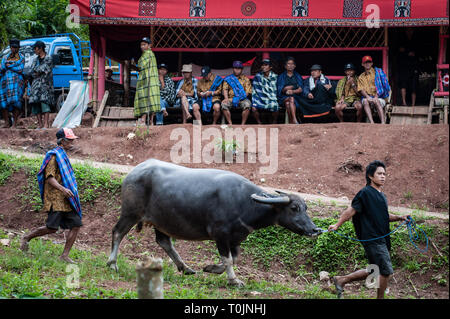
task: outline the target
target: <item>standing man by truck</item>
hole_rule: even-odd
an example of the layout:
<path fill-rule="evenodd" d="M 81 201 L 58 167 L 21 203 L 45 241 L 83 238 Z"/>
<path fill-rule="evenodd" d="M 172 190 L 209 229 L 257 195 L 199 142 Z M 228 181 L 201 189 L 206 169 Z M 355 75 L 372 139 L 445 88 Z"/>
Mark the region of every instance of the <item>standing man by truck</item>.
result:
<path fill-rule="evenodd" d="M 51 56 L 45 52 L 45 45 L 43 41 L 38 41 L 33 45 L 34 53 L 38 56 L 33 62 L 30 73 L 32 82 L 30 91 L 29 102 L 32 106 L 32 114 L 36 114 L 40 128 L 50 128 L 49 118 L 49 114 L 51 111 L 51 106 L 54 102 L 53 81 L 53 62 Z"/>
<path fill-rule="evenodd" d="M 0 68 L 0 108 L 2 111 L 3 118 L 5 122 L 2 128 L 6 128 L 10 127 L 9 118 L 9 112 L 13 112 L 13 122 L 12 127 L 15 128 L 19 119 L 22 107 L 22 95 L 23 97 L 25 83 L 23 73 L 25 62 L 24 56 L 19 52 L 20 46 L 20 41 L 16 39 L 11 39 L 10 44 L 10 55 L 5 55 L 1 61 Z"/>

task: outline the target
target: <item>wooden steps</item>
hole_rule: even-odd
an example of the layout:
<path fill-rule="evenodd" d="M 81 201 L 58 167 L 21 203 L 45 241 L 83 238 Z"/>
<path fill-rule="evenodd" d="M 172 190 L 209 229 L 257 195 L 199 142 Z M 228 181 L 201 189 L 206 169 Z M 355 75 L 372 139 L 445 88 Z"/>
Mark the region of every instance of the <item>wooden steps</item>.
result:
<path fill-rule="evenodd" d="M 135 125 L 136 121 L 134 114 L 134 107 L 123 107 L 109 106 L 105 106 L 105 107 L 100 118 L 99 127 L 131 127 Z"/>
<path fill-rule="evenodd" d="M 429 106 L 416 106 L 412 107 L 406 106 L 393 106 L 390 116 L 390 124 L 409 125 L 407 124 L 418 125 L 426 125 L 427 123 L 428 114 L 429 110 Z"/>

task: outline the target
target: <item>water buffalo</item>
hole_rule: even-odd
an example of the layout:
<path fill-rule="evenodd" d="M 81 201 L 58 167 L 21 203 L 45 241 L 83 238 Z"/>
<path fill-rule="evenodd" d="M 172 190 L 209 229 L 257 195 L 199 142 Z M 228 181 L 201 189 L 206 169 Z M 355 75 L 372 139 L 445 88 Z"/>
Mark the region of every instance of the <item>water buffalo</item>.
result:
<path fill-rule="evenodd" d="M 226 271 L 229 284 L 240 286 L 244 284 L 236 277 L 232 266 L 238 255 L 239 246 L 252 231 L 277 224 L 301 235 L 314 236 L 320 234 L 321 230 L 313 223 L 306 213 L 307 207 L 304 200 L 296 195 L 279 192 L 275 195 L 266 194 L 262 189 L 245 178 L 232 172 L 215 169 L 193 169 L 153 159 L 149 159 L 135 167 L 124 179 L 121 192 L 122 204 L 121 216 L 112 233 L 112 250 L 107 265 L 117 271 L 116 263 L 119 246 L 122 239 L 134 225 L 142 226 L 142 222 L 150 222 L 155 227 L 156 241 L 171 258 L 179 270 L 186 274 L 196 273 L 185 264 L 172 245 L 171 238 L 186 240 L 215 240 L 222 261 L 219 265 L 207 265 L 202 271 L 220 274 Z"/>

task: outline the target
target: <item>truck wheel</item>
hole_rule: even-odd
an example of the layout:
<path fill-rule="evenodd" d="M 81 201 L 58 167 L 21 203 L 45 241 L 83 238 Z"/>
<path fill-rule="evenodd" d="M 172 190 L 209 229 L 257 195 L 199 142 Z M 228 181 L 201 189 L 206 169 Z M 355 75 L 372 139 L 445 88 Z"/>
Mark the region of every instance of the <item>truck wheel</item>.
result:
<path fill-rule="evenodd" d="M 56 112 L 59 112 L 61 108 L 64 103 L 65 100 L 67 99 L 68 93 L 64 93 L 64 94 L 61 93 L 58 97 L 56 103 Z"/>

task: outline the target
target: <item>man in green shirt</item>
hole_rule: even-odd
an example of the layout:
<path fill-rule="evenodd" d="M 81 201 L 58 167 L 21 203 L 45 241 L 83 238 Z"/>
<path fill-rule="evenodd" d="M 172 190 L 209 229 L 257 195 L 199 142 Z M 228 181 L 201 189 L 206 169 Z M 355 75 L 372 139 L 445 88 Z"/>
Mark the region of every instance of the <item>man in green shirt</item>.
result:
<path fill-rule="evenodd" d="M 346 76 L 339 81 L 337 85 L 336 92 L 336 98 L 335 113 L 341 123 L 344 121 L 343 110 L 347 107 L 351 107 L 353 106 L 356 110 L 357 122 L 362 122 L 363 112 L 362 105 L 359 97 L 357 83 L 357 78 L 355 74 L 355 69 L 354 64 L 350 63 L 345 65 L 344 69 Z"/>

